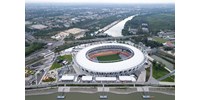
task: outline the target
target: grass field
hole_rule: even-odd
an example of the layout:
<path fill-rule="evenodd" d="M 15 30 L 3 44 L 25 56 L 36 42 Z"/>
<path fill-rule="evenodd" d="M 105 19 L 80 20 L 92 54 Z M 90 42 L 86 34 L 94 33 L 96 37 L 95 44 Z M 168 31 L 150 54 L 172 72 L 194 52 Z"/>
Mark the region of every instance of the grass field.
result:
<path fill-rule="evenodd" d="M 164 39 L 159 37 L 153 37 L 153 40 L 158 42 L 161 43 L 165 43 L 167 40 Z"/>
<path fill-rule="evenodd" d="M 153 64 L 153 77 L 156 79 L 160 78 L 169 73 L 164 67 L 163 65 L 155 64 Z"/>
<path fill-rule="evenodd" d="M 103 62 L 106 61 L 113 61 L 120 60 L 121 59 L 119 55 L 120 54 L 114 54 L 110 55 L 102 56 L 97 57 L 98 61 L 102 62 L 101 61 Z"/>
<path fill-rule="evenodd" d="M 58 58 L 56 59 L 63 60 L 67 60 L 70 64 L 72 60 L 72 55 L 65 55 L 63 56 L 58 56 Z"/>
<path fill-rule="evenodd" d="M 63 56 L 58 56 L 57 59 L 60 60 L 67 60 L 68 62 L 68 64 L 72 62 L 72 55 L 65 55 Z M 54 62 L 51 67 L 50 70 L 56 69 L 62 67 L 62 65 L 56 62 Z"/>
<path fill-rule="evenodd" d="M 56 69 L 62 67 L 59 63 L 55 62 L 54 62 L 51 67 L 50 70 Z"/>
<path fill-rule="evenodd" d="M 173 76 L 175 75 L 171 76 L 161 81 L 168 82 L 175 82 L 175 76 Z"/>

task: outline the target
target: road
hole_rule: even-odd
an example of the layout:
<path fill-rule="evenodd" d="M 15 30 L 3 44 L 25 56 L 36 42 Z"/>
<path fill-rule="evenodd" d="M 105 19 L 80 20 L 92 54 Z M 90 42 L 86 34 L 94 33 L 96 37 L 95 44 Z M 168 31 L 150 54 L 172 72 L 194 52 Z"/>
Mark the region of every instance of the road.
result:
<path fill-rule="evenodd" d="M 64 44 L 64 41 L 56 41 L 58 42 L 54 42 L 50 47 L 49 45 L 46 49 L 42 49 L 39 51 L 37 51 L 29 56 L 25 58 L 25 62 L 26 61 L 36 58 L 37 59 L 39 55 L 40 57 L 42 53 L 48 52 L 48 50 L 51 50 L 55 48 Z"/>
<path fill-rule="evenodd" d="M 48 50 L 52 50 L 57 47 L 62 45 L 66 42 L 64 40 L 60 40 L 56 42 L 52 42 L 52 44 L 50 47 L 49 45 L 47 49 L 41 49 L 41 50 L 36 52 L 25 58 L 25 62 L 26 61 L 36 58 L 35 59 L 39 57 L 37 56 L 41 56 L 42 53 L 48 52 Z M 68 41 L 68 42 L 72 43 L 76 42 L 81 43 L 89 42 L 102 41 L 110 40 L 123 39 L 128 39 L 132 37 L 136 37 L 139 35 L 129 35 L 131 36 L 126 36 L 120 37 L 122 36 L 118 37 L 112 37 L 102 38 L 90 39 L 86 40 L 82 40 Z M 142 36 L 141 34 L 140 36 Z"/>
<path fill-rule="evenodd" d="M 50 69 L 51 65 L 53 64 L 57 57 L 57 55 L 56 55 L 54 56 L 53 57 L 49 62 L 48 60 L 46 64 L 45 62 L 45 67 L 41 69 L 45 70 L 44 71 L 44 74 L 42 75 L 40 81 L 37 83 L 39 84 L 43 81 L 41 79 L 43 79 L 43 77 L 47 74 Z"/>
<path fill-rule="evenodd" d="M 168 69 L 172 71 L 173 69 L 174 71 L 174 67 L 172 66 L 175 66 L 171 63 L 155 55 L 152 55 L 151 57 L 156 60 L 163 63 L 164 64 L 165 64 Z"/>
<path fill-rule="evenodd" d="M 36 84 L 39 84 L 40 81 L 45 73 L 46 72 L 42 72 L 35 74 L 37 75 L 36 78 L 37 76 Z"/>
<path fill-rule="evenodd" d="M 89 42 L 102 41 L 109 40 L 113 40 L 124 39 L 128 39 L 133 37 L 144 36 L 142 35 L 128 35 L 130 36 L 126 36 L 112 37 L 101 38 L 89 39 L 85 40 L 81 40 L 69 41 L 72 42 L 82 42 L 80 43 Z"/>

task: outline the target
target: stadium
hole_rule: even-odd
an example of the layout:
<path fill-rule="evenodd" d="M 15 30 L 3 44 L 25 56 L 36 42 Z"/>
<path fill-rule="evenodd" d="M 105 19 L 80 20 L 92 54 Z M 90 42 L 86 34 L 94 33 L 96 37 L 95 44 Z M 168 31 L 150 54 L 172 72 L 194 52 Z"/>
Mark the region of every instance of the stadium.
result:
<path fill-rule="evenodd" d="M 117 43 L 101 43 L 99 44 L 91 45 L 87 46 L 80 50 L 75 54 L 74 61 L 75 65 L 80 69 L 80 71 L 84 73 L 84 74 L 96 76 L 115 76 L 132 75 L 141 68 L 143 67 L 146 61 L 146 58 L 142 51 L 141 51 L 135 47 L 127 44 Z"/>

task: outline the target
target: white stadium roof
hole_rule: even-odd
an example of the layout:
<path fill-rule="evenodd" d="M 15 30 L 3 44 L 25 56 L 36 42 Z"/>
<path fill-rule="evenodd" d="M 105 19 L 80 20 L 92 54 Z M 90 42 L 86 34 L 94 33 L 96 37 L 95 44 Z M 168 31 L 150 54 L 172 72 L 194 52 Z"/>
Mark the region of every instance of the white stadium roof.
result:
<path fill-rule="evenodd" d="M 130 69 L 135 67 L 142 63 L 143 63 L 143 62 L 145 58 L 143 53 L 138 49 L 132 46 L 126 44 L 116 43 L 105 43 L 101 44 L 98 44 L 90 46 L 87 47 L 79 51 L 76 56 L 76 61 L 79 65 L 80 66 L 84 69 L 87 69 L 88 71 L 99 72 L 108 72 L 106 73 L 113 72 L 118 72 Z M 134 53 L 133 57 L 130 58 L 126 60 L 117 62 L 109 63 L 101 63 L 90 61 L 91 60 L 87 59 L 86 54 L 88 50 L 101 46 L 108 46 L 110 45 L 122 46 L 130 49 L 131 49 Z"/>

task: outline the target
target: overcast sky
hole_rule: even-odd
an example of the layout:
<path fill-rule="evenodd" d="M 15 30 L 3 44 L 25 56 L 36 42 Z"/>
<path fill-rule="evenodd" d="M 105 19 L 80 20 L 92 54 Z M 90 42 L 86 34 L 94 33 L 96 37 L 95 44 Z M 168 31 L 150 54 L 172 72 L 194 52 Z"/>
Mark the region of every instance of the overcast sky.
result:
<path fill-rule="evenodd" d="M 27 3 L 32 2 L 58 2 L 73 3 L 173 3 L 176 1 L 174 0 L 25 0 Z"/>

